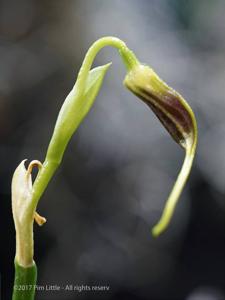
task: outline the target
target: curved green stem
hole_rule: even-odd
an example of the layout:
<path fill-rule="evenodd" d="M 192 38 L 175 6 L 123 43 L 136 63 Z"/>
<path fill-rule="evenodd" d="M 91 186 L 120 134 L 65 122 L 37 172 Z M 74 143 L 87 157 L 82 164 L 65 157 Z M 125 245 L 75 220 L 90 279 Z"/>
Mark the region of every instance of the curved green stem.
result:
<path fill-rule="evenodd" d="M 63 136 L 63 132 L 68 131 L 68 125 L 64 126 L 64 123 L 62 127 L 61 115 L 67 110 L 69 105 L 69 110 L 72 111 L 79 110 L 80 104 L 84 100 L 82 96 L 84 95 L 86 81 L 93 62 L 97 54 L 103 47 L 107 46 L 111 46 L 117 48 L 128 71 L 129 70 L 136 66 L 139 62 L 131 50 L 127 48 L 126 44 L 118 38 L 112 37 L 105 37 L 96 41 L 89 49 L 85 57 L 77 78 L 76 84 L 71 92 L 68 96 L 62 108 L 61 108 L 49 146 L 43 166 L 38 174 L 33 186 L 32 205 L 31 209 L 31 213 L 35 209 L 40 198 L 48 184 L 53 175 L 60 164 L 66 147 L 72 135 L 78 126 L 80 124 L 75 121 L 72 125 L 71 124 L 69 129 L 71 133 L 67 135 L 65 139 Z"/>
<path fill-rule="evenodd" d="M 21 267 L 15 259 L 15 279 L 13 289 L 13 293 L 12 300 L 33 300 L 35 295 L 35 291 L 37 276 L 37 268 L 35 262 L 33 262 L 33 265 L 29 267 Z"/>
<path fill-rule="evenodd" d="M 127 71 L 131 70 L 134 67 L 140 63 L 134 54 L 126 45 L 123 41 L 117 38 L 113 37 L 104 37 L 93 43 L 93 44 L 89 49 L 85 57 L 82 65 L 78 75 L 77 83 L 81 91 L 83 90 L 84 86 L 87 76 L 88 73 L 96 56 L 101 49 L 107 46 L 110 46 L 118 49 L 120 54 L 127 69 Z"/>

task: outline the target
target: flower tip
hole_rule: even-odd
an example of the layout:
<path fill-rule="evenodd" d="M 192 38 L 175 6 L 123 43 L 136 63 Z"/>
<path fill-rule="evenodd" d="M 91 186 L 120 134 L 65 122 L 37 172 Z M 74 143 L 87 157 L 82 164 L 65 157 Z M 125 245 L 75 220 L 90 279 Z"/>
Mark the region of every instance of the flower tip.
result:
<path fill-rule="evenodd" d="M 151 232 L 154 238 L 156 238 L 163 232 L 165 228 L 164 228 L 159 224 L 158 224 L 152 228 Z"/>

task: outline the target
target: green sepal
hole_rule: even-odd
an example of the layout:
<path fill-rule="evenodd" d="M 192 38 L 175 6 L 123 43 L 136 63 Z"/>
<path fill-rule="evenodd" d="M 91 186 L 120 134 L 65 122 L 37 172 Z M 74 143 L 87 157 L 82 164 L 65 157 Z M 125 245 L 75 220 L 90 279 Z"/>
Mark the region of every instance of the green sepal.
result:
<path fill-rule="evenodd" d="M 12 300 L 33 300 L 35 295 L 35 291 L 37 276 L 37 268 L 35 262 L 33 262 L 33 265 L 29 267 L 25 268 L 19 265 L 15 259 L 15 277 L 13 289 L 13 293 Z"/>

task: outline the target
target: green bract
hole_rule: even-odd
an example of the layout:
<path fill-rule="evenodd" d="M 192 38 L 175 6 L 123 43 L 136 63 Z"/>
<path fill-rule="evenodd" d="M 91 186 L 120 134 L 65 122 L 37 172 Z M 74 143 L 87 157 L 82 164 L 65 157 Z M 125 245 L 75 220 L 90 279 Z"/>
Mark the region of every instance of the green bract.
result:
<path fill-rule="evenodd" d="M 95 68 L 88 72 L 87 78 L 85 82 L 84 92 L 80 95 L 78 90 L 79 88 L 78 84 L 75 84 L 72 90 L 67 97 L 64 102 L 58 116 L 53 134 L 47 151 L 46 160 L 53 161 L 58 164 L 61 162 L 63 154 L 67 145 L 73 134 L 86 115 L 89 111 L 93 104 L 100 89 L 105 75 L 110 65 L 110 62 L 109 64 Z"/>

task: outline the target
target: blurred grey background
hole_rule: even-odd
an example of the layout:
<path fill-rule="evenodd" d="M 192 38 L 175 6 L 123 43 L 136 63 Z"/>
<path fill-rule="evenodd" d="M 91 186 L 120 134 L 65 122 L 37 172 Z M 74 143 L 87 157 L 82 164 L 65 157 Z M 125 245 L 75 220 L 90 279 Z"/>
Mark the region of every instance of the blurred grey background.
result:
<path fill-rule="evenodd" d="M 2 299 L 10 299 L 14 270 L 15 236 L 11 212 L 10 183 L 13 172 L 22 159 L 38 159 L 43 161 L 58 112 L 66 96 L 72 87 L 86 51 L 95 40 L 106 35 L 116 36 L 124 40 L 141 61 L 153 67 L 160 76 L 187 99 L 196 114 L 199 130 L 199 141 L 196 160 L 189 180 L 180 200 L 170 227 L 159 239 L 152 239 L 150 230 L 159 218 L 170 190 L 182 164 L 184 153 L 174 142 L 147 106 L 134 97 L 122 84 L 125 74 L 125 69 L 115 49 L 107 48 L 101 51 L 95 61 L 95 66 L 113 62 L 94 106 L 72 139 L 65 153 L 63 163 L 47 189 L 38 206 L 38 211 L 48 219 L 47 223 L 41 228 L 35 225 L 35 259 L 38 265 L 38 284 L 77 285 L 108 285 L 111 289 L 107 292 L 38 291 L 36 299 L 58 300 L 83 299 L 221 300 L 225 299 L 225 244 L 224 240 L 225 180 L 225 98 L 224 94 L 225 82 L 225 0 L 193 0 L 50 0 L 46 1 L 24 0 L 0 0 L 0 182 L 1 273 Z"/>

